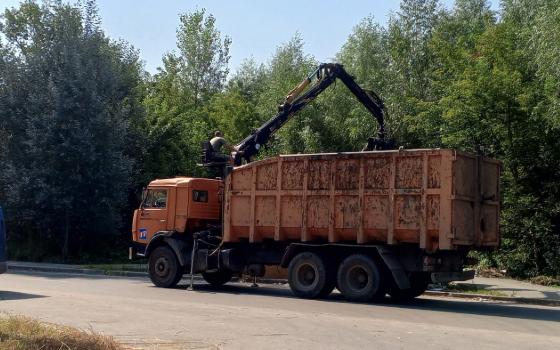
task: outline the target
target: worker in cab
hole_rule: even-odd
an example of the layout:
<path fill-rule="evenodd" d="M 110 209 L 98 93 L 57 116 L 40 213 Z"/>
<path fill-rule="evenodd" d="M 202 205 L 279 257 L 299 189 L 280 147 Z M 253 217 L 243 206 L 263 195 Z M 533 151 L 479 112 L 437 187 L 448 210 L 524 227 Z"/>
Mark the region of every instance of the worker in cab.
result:
<path fill-rule="evenodd" d="M 229 162 L 231 159 L 230 153 L 236 150 L 235 148 L 227 142 L 220 130 L 215 131 L 214 136 L 210 141 L 211 146 L 213 151 L 212 156 L 212 161 L 217 162 Z"/>

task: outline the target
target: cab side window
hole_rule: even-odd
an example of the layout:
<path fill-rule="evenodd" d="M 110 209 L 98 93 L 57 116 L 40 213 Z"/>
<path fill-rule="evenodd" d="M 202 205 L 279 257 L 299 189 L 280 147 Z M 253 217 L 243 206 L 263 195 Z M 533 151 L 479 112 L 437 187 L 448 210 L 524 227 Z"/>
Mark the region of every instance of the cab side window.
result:
<path fill-rule="evenodd" d="M 148 189 L 146 197 L 142 206 L 144 208 L 166 208 L 167 198 L 167 190 L 159 189 Z"/>
<path fill-rule="evenodd" d="M 192 191 L 193 197 L 193 201 L 196 202 L 208 202 L 208 191 L 198 190 L 194 190 Z"/>

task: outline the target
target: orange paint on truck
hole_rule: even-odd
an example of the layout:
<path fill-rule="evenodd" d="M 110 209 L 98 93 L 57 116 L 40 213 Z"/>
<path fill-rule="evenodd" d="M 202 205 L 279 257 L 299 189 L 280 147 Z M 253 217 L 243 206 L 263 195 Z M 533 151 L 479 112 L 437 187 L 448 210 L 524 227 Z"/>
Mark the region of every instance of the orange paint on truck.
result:
<path fill-rule="evenodd" d="M 170 179 L 160 179 L 151 181 L 147 189 L 147 193 L 141 207 L 134 212 L 133 227 L 133 241 L 147 243 L 157 233 L 163 231 L 174 231 L 182 233 L 205 228 L 207 224 L 219 224 L 221 217 L 221 194 L 223 187 L 223 182 L 219 180 L 199 178 L 179 177 Z M 160 203 L 147 203 L 150 193 L 165 193 L 165 200 L 161 200 Z"/>

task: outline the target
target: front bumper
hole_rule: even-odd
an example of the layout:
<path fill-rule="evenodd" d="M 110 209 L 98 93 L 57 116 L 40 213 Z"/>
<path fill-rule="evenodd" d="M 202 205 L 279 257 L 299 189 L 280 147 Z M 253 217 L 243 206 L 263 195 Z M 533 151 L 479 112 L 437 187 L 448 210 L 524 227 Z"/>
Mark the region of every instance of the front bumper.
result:
<path fill-rule="evenodd" d="M 475 277 L 475 270 L 466 270 L 468 271 L 452 272 L 435 272 L 431 274 L 431 278 L 433 283 L 445 283 L 455 281 L 464 281 L 472 279 Z"/>
<path fill-rule="evenodd" d="M 131 246 L 129 248 L 129 259 L 131 260 L 135 257 L 145 257 L 146 248 L 146 244 L 137 242 L 132 242 Z"/>

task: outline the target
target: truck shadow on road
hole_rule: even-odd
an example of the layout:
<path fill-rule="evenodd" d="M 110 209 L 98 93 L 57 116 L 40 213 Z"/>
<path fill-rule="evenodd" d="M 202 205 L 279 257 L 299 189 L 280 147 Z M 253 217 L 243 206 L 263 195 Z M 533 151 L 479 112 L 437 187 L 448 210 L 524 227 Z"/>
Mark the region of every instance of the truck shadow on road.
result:
<path fill-rule="evenodd" d="M 44 298 L 47 296 L 35 294 L 25 293 L 10 291 L 6 291 L 0 290 L 0 301 L 7 300 L 18 300 L 27 299 L 40 298 Z"/>
<path fill-rule="evenodd" d="M 372 314 L 374 314 L 373 309 L 378 307 L 417 310 L 454 313 L 523 319 L 560 322 L 560 308 L 550 307 L 541 307 L 529 305 L 498 302 L 488 302 L 470 301 L 439 298 L 431 298 L 421 297 L 405 303 L 404 302 L 398 303 L 393 301 L 388 298 L 378 303 L 359 303 L 346 301 L 341 294 L 335 291 L 327 298 L 313 301 L 317 302 L 356 305 L 356 306 L 372 308 Z M 294 296 L 288 288 L 284 286 L 274 286 L 260 285 L 256 288 L 249 285 L 237 284 L 228 284 L 223 286 L 218 289 L 206 284 L 195 283 L 194 288 L 195 292 L 202 293 L 226 293 L 234 295 L 251 295 L 270 296 L 300 300 L 303 302 L 308 302 Z M 185 289 L 187 285 L 180 285 L 176 288 Z"/>
<path fill-rule="evenodd" d="M 405 304 L 393 304 L 388 301 L 382 305 L 386 307 L 403 308 L 431 311 L 447 312 L 456 313 L 513 318 L 533 320 L 560 322 L 560 309 L 552 307 L 542 308 L 529 305 L 525 305 L 509 303 L 469 301 L 446 299 L 431 299 L 421 297 Z"/>

